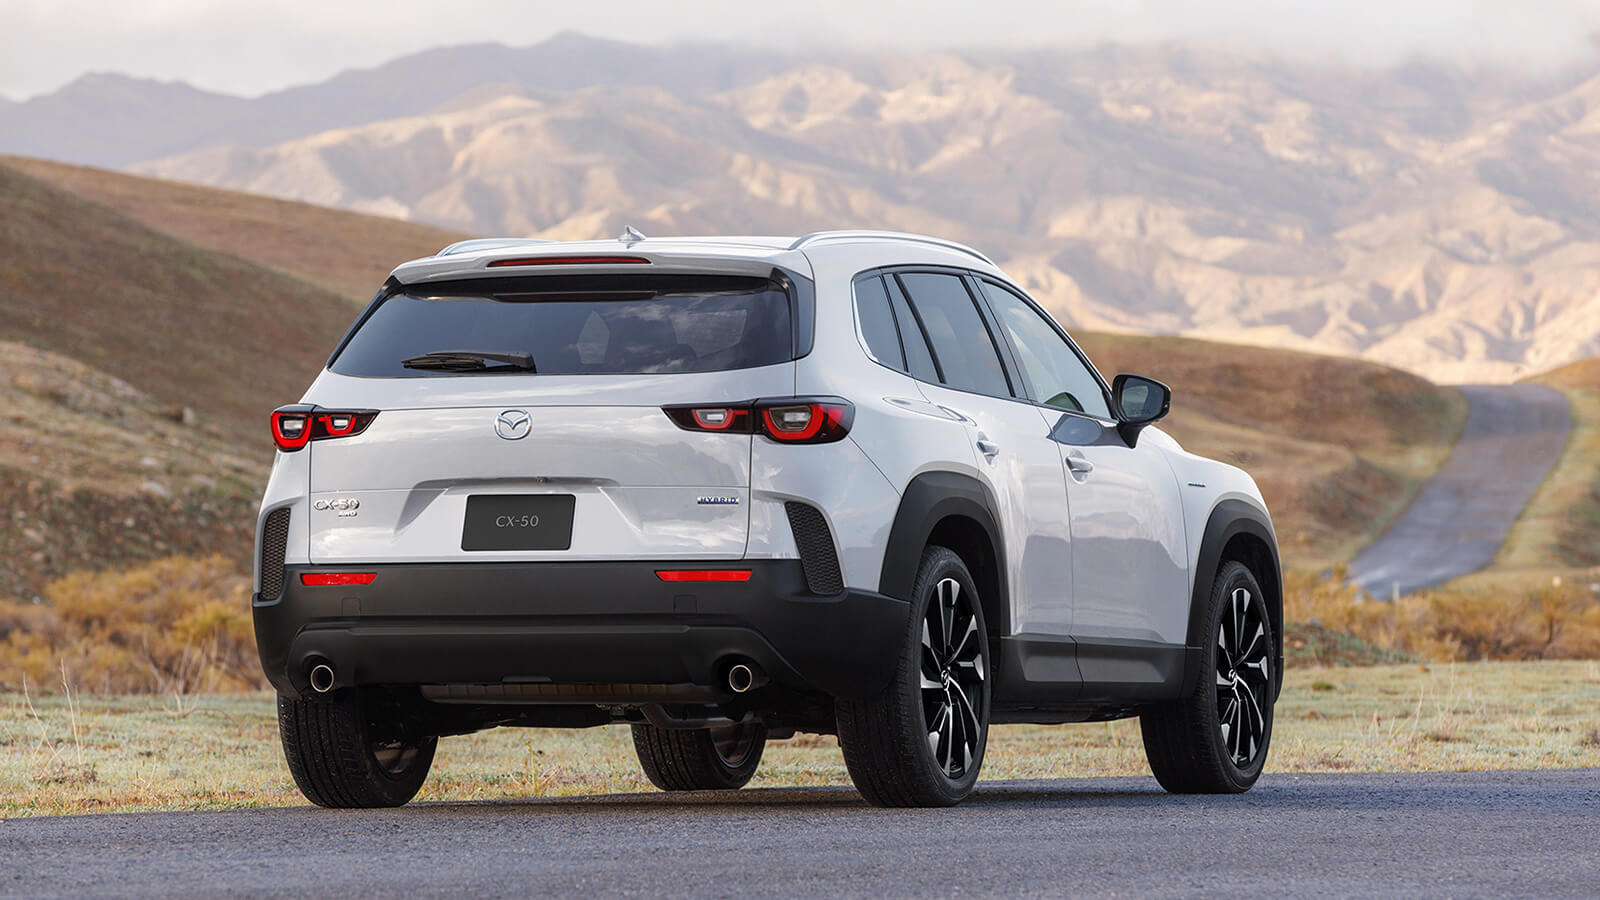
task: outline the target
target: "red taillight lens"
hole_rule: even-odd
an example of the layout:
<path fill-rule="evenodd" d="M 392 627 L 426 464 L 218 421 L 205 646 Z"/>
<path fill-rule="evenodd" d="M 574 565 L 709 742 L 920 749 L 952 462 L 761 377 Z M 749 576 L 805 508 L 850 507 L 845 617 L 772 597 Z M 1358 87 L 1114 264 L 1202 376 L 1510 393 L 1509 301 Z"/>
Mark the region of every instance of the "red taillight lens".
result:
<path fill-rule="evenodd" d="M 282 451 L 291 452 L 303 448 L 310 441 L 353 436 L 364 431 L 379 414 L 373 410 L 357 410 L 331 411 L 299 406 L 281 408 L 271 413 L 271 430 L 275 445 Z"/>
<path fill-rule="evenodd" d="M 760 432 L 782 443 L 826 443 L 839 440 L 846 436 L 853 421 L 854 405 L 838 397 L 798 397 L 765 399 L 730 405 L 679 405 L 663 407 L 664 412 L 681 428 L 692 431 L 746 434 Z"/>
<path fill-rule="evenodd" d="M 601 265 L 624 264 L 650 264 L 650 260 L 641 257 L 621 256 L 549 256 L 543 257 L 519 258 L 496 260 L 489 263 L 487 267 L 509 267 L 563 265 Z"/>
<path fill-rule="evenodd" d="M 308 442 L 311 436 L 311 417 L 308 413 L 276 411 L 271 414 L 271 428 L 274 441 L 278 449 L 286 451 L 298 450 Z"/>
<path fill-rule="evenodd" d="M 846 401 L 826 400 L 791 404 L 777 403 L 763 406 L 761 413 L 765 433 L 774 440 L 786 443 L 825 443 L 839 440 L 846 436 L 853 418 L 853 406 Z"/>
<path fill-rule="evenodd" d="M 753 415 L 748 404 L 728 406 L 695 406 L 691 405 L 664 407 L 664 411 L 681 429 L 694 431 L 747 434 L 752 432 Z"/>
<path fill-rule="evenodd" d="M 376 579 L 376 573 L 326 572 L 307 573 L 300 574 L 301 584 L 308 586 L 333 586 L 370 585 Z"/>
<path fill-rule="evenodd" d="M 746 569 L 728 569 L 726 570 L 657 570 L 656 574 L 659 579 L 665 582 L 747 582 L 750 578 L 753 571 Z"/>

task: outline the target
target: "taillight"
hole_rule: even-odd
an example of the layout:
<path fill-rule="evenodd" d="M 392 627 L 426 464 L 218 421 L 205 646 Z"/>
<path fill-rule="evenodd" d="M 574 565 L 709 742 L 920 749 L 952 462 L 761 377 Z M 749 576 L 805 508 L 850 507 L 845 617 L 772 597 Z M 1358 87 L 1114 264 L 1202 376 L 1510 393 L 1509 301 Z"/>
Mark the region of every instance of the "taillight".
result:
<path fill-rule="evenodd" d="M 363 432 L 379 414 L 376 410 L 326 410 L 305 406 L 288 406 L 274 411 L 270 417 L 272 437 L 277 448 L 288 453 L 301 449 L 310 441 L 352 436 Z"/>
<path fill-rule="evenodd" d="M 300 575 L 301 584 L 308 586 L 336 586 L 369 585 L 375 581 L 376 573 L 332 572 L 307 572 Z"/>
<path fill-rule="evenodd" d="M 847 435 L 853 420 L 854 406 L 838 397 L 765 398 L 738 404 L 714 405 L 685 404 L 663 407 L 664 412 L 681 428 L 692 431 L 748 434 L 759 433 L 781 443 L 826 443 L 840 440 Z"/>
<path fill-rule="evenodd" d="M 753 414 L 749 405 L 732 406 L 679 406 L 663 407 L 666 414 L 681 428 L 688 430 L 747 434 L 752 433 Z"/>

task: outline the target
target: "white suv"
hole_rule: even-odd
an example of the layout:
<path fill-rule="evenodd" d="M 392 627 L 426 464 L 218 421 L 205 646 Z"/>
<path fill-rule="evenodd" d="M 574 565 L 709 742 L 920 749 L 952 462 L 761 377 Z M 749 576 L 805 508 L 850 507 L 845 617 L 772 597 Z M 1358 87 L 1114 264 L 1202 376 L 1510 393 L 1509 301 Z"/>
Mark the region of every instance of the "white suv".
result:
<path fill-rule="evenodd" d="M 424 782 L 439 737 L 500 726 L 581 727 L 630 722 L 645 774 L 664 790 L 739 788 L 753 775 L 766 741 L 804 732 L 837 734 L 853 781 L 868 802 L 895 806 L 949 806 L 972 791 L 992 723 L 1063 723 L 1140 716 L 1150 764 L 1161 784 L 1175 792 L 1243 792 L 1262 771 L 1282 672 L 1280 575 L 1274 530 L 1256 485 L 1244 471 L 1190 454 L 1152 424 L 1168 411 L 1167 386 L 1126 374 L 1107 385 L 1062 329 L 982 253 L 941 239 L 874 232 L 835 232 L 792 238 L 646 239 L 631 229 L 615 242 L 469 241 L 399 267 L 352 327 L 300 403 L 271 414 L 278 452 L 260 514 L 253 618 L 263 667 L 278 692 L 282 743 L 297 785 L 312 802 L 335 807 L 403 805 Z"/>

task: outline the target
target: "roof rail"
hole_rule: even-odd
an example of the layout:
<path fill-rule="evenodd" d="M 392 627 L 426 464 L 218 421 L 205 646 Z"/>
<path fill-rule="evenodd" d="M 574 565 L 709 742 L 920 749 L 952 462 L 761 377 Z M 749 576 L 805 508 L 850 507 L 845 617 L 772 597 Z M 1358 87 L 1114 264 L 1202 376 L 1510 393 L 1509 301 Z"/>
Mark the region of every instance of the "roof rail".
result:
<path fill-rule="evenodd" d="M 486 250 L 504 249 L 537 244 L 555 243 L 545 239 L 503 237 L 501 238 L 484 238 L 463 240 L 447 246 L 436 253 L 434 257 L 441 257 Z"/>
<path fill-rule="evenodd" d="M 929 236 L 886 231 L 868 230 L 838 230 L 812 233 L 799 238 L 790 245 L 788 249 L 797 250 L 810 243 L 826 240 L 871 238 L 896 240 L 927 244 L 942 247 L 971 255 L 991 265 L 996 265 L 989 257 L 969 246 L 956 242 Z"/>

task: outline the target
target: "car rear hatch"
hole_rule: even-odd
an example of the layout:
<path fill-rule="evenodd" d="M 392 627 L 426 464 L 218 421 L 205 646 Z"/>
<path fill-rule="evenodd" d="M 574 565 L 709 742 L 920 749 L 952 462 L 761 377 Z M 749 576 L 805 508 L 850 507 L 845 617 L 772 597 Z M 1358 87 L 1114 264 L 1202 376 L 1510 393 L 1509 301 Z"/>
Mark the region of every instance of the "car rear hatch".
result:
<path fill-rule="evenodd" d="M 781 281 L 743 276 L 662 274 L 636 276 L 597 274 L 461 280 L 403 289 L 374 304 L 306 398 L 321 411 L 377 411 L 356 435 L 311 440 L 310 559 L 316 564 L 490 560 L 727 559 L 743 556 L 748 534 L 751 435 L 681 429 L 662 407 L 730 403 L 793 393 L 794 376 L 791 296 Z"/>

